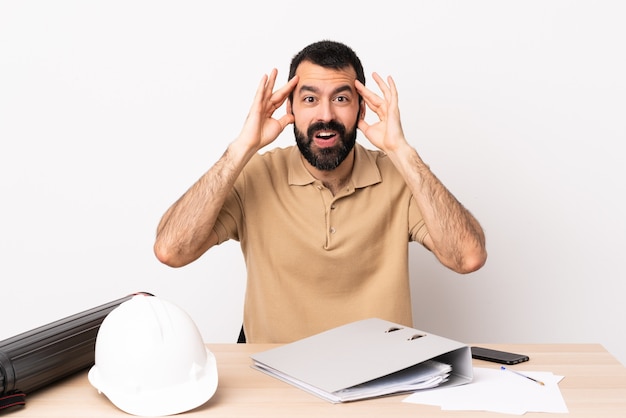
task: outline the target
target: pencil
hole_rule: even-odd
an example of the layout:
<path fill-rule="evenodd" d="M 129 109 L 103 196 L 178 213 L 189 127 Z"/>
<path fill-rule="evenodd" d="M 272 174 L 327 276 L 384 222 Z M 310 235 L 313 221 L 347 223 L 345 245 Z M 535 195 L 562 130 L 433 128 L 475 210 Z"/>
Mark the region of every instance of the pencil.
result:
<path fill-rule="evenodd" d="M 506 368 L 505 366 L 501 366 L 501 370 L 509 371 L 518 375 L 526 378 L 539 384 L 543 386 L 545 385 L 544 382 L 541 381 L 533 378 L 529 376 L 523 374 L 514 370 Z"/>

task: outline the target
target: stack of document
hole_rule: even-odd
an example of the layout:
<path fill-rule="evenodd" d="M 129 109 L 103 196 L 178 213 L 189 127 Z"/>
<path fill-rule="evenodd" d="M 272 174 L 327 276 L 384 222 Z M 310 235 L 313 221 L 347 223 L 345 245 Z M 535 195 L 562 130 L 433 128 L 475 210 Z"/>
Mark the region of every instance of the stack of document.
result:
<path fill-rule="evenodd" d="M 417 390 L 433 388 L 447 381 L 452 369 L 450 365 L 432 360 L 427 361 L 398 372 L 349 388 L 340 390 L 332 394 L 340 401 L 344 402 L 406 392 L 412 392 Z"/>
<path fill-rule="evenodd" d="M 455 385 L 467 383 L 472 380 L 471 352 L 468 346 L 455 341 L 376 318 L 371 318 L 341 326 L 295 342 L 252 355 L 253 367 L 333 403 L 346 402 L 437 387 L 444 385 Z"/>
<path fill-rule="evenodd" d="M 331 392 L 326 391 L 289 376 L 279 371 L 257 363 L 256 368 L 295 386 L 307 391 L 321 398 L 333 403 L 348 402 L 394 394 L 407 393 L 422 389 L 434 388 L 447 381 L 452 369 L 450 365 L 430 360 L 401 371 L 351 387 Z"/>

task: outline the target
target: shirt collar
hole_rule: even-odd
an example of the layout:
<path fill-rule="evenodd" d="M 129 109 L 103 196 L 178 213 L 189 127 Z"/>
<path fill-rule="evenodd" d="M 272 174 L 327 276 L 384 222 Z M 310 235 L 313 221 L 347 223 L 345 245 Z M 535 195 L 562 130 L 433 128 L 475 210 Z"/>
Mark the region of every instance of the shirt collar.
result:
<path fill-rule="evenodd" d="M 355 150 L 355 158 L 352 176 L 352 181 L 355 188 L 363 188 L 378 183 L 382 181 L 379 169 L 376 163 L 375 154 L 367 151 L 364 147 L 357 143 L 354 148 Z M 288 181 L 290 185 L 305 185 L 313 183 L 316 180 L 307 170 L 301 158 L 301 154 L 297 146 L 292 146 L 291 152 L 289 158 L 289 166 Z"/>

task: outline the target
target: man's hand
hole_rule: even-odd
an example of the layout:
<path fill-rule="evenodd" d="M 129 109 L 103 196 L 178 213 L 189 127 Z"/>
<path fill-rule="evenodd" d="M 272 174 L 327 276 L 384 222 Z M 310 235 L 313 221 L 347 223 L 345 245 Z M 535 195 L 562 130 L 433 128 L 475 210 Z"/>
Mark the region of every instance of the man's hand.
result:
<path fill-rule="evenodd" d="M 274 112 L 283 104 L 290 93 L 295 87 L 298 81 L 298 76 L 293 77 L 286 85 L 274 92 L 273 91 L 277 75 L 277 70 L 273 69 L 269 76 L 264 75 L 257 89 L 253 103 L 240 134 L 235 142 L 240 143 L 245 146 L 247 150 L 255 152 L 274 141 L 284 129 L 285 127 L 294 122 L 294 117 L 290 114 L 286 114 L 277 119 L 273 117 Z"/>
<path fill-rule="evenodd" d="M 393 79 L 389 76 L 387 79 L 388 84 L 376 73 L 371 74 L 385 97 L 383 99 L 367 88 L 357 80 L 355 86 L 358 92 L 363 98 L 367 106 L 376 113 L 380 120 L 372 125 L 368 124 L 363 118 L 359 120 L 358 127 L 372 144 L 387 153 L 391 153 L 397 150 L 401 146 L 407 144 L 402 128 L 400 118 L 400 114 L 398 106 L 398 93 Z"/>

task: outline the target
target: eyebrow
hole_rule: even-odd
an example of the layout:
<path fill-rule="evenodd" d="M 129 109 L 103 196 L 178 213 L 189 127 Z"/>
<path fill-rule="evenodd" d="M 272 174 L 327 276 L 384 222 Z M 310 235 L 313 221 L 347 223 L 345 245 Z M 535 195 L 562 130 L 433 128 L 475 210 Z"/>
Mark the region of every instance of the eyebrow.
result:
<path fill-rule="evenodd" d="M 320 90 L 317 87 L 308 85 L 302 85 L 299 90 L 299 93 L 303 92 L 308 91 L 308 92 L 319 93 Z M 332 92 L 333 95 L 346 91 L 348 91 L 352 92 L 352 88 L 349 84 L 345 84 L 334 89 Z"/>

